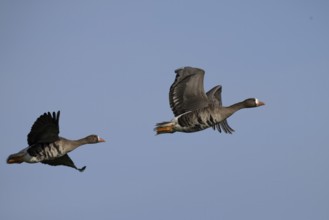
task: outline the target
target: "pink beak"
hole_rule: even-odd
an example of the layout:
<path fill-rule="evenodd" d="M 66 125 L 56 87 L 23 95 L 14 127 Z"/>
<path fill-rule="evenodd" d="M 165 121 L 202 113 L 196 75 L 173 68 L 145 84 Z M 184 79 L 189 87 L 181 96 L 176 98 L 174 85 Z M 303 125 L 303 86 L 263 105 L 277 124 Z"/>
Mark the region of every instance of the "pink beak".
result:
<path fill-rule="evenodd" d="M 103 138 L 99 137 L 98 138 L 98 142 L 105 142 L 105 140 Z"/>

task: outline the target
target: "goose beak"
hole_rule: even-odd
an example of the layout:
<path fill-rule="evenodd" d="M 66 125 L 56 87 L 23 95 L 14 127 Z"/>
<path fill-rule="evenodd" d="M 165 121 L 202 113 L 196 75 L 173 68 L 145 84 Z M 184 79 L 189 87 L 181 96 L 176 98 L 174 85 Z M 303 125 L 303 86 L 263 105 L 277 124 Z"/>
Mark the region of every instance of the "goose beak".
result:
<path fill-rule="evenodd" d="M 259 106 L 265 105 L 265 103 L 261 101 L 260 102 L 257 98 L 256 100 L 256 104 L 257 108 Z"/>
<path fill-rule="evenodd" d="M 266 104 L 265 103 L 260 101 L 259 102 L 257 106 L 261 106 Z"/>
<path fill-rule="evenodd" d="M 98 142 L 105 142 L 105 140 L 103 138 L 99 137 L 98 138 Z"/>

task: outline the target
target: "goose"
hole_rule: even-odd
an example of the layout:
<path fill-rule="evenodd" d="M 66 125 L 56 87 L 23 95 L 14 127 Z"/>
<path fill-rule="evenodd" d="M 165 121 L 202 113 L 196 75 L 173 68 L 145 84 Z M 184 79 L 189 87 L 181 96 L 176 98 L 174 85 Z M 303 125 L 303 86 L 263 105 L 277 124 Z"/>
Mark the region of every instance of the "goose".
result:
<path fill-rule="evenodd" d="M 266 104 L 255 98 L 250 98 L 227 107 L 223 107 L 221 96 L 222 86 L 218 85 L 214 87 L 205 94 L 203 83 L 205 72 L 203 69 L 191 67 L 184 67 L 175 70 L 176 76 L 175 80 L 170 88 L 169 95 L 169 101 L 171 109 L 175 117 L 170 121 L 168 121 L 157 123 L 155 128 L 156 134 L 172 133 L 177 132 L 183 132 L 187 133 L 200 131 L 211 127 L 215 130 L 231 134 L 234 130 L 228 125 L 227 118 L 229 117 L 237 111 L 244 108 L 252 108 L 264 105 Z"/>
<path fill-rule="evenodd" d="M 58 113 L 53 112 L 52 114 L 49 112 L 42 115 L 35 121 L 32 127 L 30 132 L 27 137 L 28 147 L 18 152 L 19 153 L 12 154 L 8 157 L 7 162 L 9 164 L 20 163 L 24 162 L 29 163 L 36 163 L 40 162 L 46 164 L 54 166 L 61 165 L 70 167 L 75 169 L 81 172 L 85 170 L 86 166 L 81 168 L 77 168 L 74 163 L 69 156 L 68 153 L 74 150 L 80 146 L 86 144 L 92 144 L 96 143 L 105 142 L 105 140 L 96 135 L 90 135 L 84 138 L 77 140 L 70 140 L 59 136 L 59 123 L 60 111 L 56 112 Z"/>

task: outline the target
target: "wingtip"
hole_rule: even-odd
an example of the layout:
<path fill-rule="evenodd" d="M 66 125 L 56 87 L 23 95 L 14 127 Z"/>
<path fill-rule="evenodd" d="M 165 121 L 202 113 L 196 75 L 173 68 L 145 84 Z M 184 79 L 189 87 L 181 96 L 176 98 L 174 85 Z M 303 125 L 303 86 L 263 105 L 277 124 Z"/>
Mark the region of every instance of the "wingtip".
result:
<path fill-rule="evenodd" d="M 78 171 L 83 172 L 86 168 L 86 166 L 85 166 L 81 168 L 77 168 Z"/>

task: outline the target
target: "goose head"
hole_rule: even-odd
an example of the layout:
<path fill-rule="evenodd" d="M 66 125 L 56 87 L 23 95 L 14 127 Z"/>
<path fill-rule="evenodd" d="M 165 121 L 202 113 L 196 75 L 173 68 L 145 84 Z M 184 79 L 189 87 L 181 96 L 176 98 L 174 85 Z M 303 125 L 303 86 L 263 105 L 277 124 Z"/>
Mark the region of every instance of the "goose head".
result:
<path fill-rule="evenodd" d="M 85 138 L 88 143 L 91 144 L 102 142 L 105 142 L 105 140 L 97 135 L 90 135 Z"/>
<path fill-rule="evenodd" d="M 248 98 L 250 99 L 245 99 L 247 100 L 243 101 L 245 107 L 247 108 L 258 107 L 264 105 L 265 105 L 265 103 L 261 101 L 256 98 Z"/>

